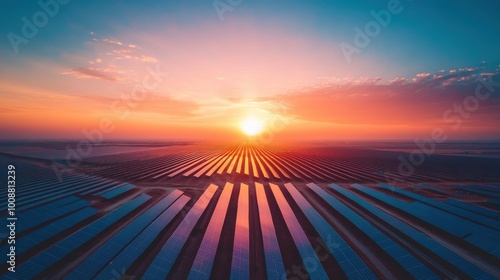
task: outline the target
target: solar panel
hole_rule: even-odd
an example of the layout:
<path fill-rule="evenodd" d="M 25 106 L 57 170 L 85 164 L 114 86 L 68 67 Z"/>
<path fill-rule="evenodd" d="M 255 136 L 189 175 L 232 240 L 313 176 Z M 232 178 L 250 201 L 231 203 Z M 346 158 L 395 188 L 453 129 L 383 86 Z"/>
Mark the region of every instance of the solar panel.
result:
<path fill-rule="evenodd" d="M 468 221 L 451 214 L 432 207 L 417 201 L 410 203 L 400 203 L 400 201 L 390 196 L 357 184 L 353 184 L 352 186 L 361 191 L 418 218 L 459 238 L 463 238 L 472 234 L 480 236 L 481 238 L 470 238 L 464 239 L 475 246 L 487 252 L 496 256 L 500 256 L 500 252 L 496 250 L 498 245 L 493 244 L 499 244 L 498 235 L 493 233 L 488 233 L 485 228 L 478 229 L 479 225 Z M 489 245 L 483 242 L 478 241 L 484 239 L 491 241 Z"/>
<path fill-rule="evenodd" d="M 216 162 L 222 161 L 223 157 L 223 155 L 221 155 L 208 162 L 208 165 L 205 166 L 194 175 L 194 177 L 199 177 L 208 171 L 208 169 L 218 163 Z M 203 163 L 204 166 L 207 163 Z M 188 174 L 190 173 L 186 173 L 184 175 Z"/>
<path fill-rule="evenodd" d="M 54 201 L 52 201 L 48 203 L 26 211 L 24 211 L 18 214 L 17 215 L 19 219 L 30 219 L 30 217 L 39 213 L 48 211 L 51 209 L 58 208 L 70 203 L 80 200 L 81 199 L 75 196 L 68 196 L 68 197 Z"/>
<path fill-rule="evenodd" d="M 110 262 L 102 270 L 95 278 L 105 280 L 116 277 L 116 272 L 126 271 L 139 257 L 143 253 L 144 253 L 157 237 L 170 223 L 174 218 L 183 208 L 190 199 L 189 197 L 183 195 L 178 199 L 143 231 L 138 235 Z"/>
<path fill-rule="evenodd" d="M 274 156 L 269 155 L 264 151 L 256 147 L 256 149 L 259 153 L 261 157 L 261 158 L 266 164 L 276 178 L 280 178 L 280 176 L 276 170 L 277 170 L 285 177 L 290 179 L 290 175 L 282 168 L 281 167 L 278 162 L 280 160 L 275 160 Z"/>
<path fill-rule="evenodd" d="M 207 176 L 211 176 L 216 170 L 220 168 L 222 164 L 223 164 L 228 161 L 227 160 L 229 156 L 228 155 L 224 156 L 223 156 L 221 160 L 210 169 L 205 175 Z"/>
<path fill-rule="evenodd" d="M 398 219 L 384 211 L 378 208 L 373 204 L 365 200 L 351 192 L 335 184 L 329 184 L 328 186 L 334 190 L 342 194 L 357 204 L 403 233 L 419 243 L 423 246 L 432 251 L 442 258 L 474 279 L 487 279 L 489 275 L 476 266 L 471 263 L 438 242 L 421 232 L 412 227 L 408 224 Z"/>
<path fill-rule="evenodd" d="M 329 278 L 322 265 L 320 264 L 319 259 L 315 252 L 299 222 L 296 217 L 288 203 L 282 193 L 280 189 L 277 185 L 270 183 L 271 189 L 277 202 L 281 213 L 289 230 L 297 248 L 301 256 L 304 263 L 309 260 L 314 260 L 319 264 L 313 267 L 306 265 L 304 265 L 311 279 L 329 279 Z"/>
<path fill-rule="evenodd" d="M 95 182 L 99 179 L 94 179 L 90 180 L 87 178 L 81 180 L 74 184 L 70 183 L 65 180 L 62 185 L 57 182 L 54 182 L 54 186 L 43 192 L 35 193 L 29 196 L 22 196 L 18 205 L 17 209 L 20 211 L 62 198 L 66 197 L 70 195 L 75 194 L 89 190 L 93 189 L 95 186 Z"/>
<path fill-rule="evenodd" d="M 91 194 L 94 196 L 99 196 L 105 193 L 129 184 L 128 183 L 124 183 L 118 184 L 117 182 L 113 182 L 110 187 L 108 184 L 103 187 L 105 188 L 93 188 L 84 192 L 79 193 L 82 194 Z"/>
<path fill-rule="evenodd" d="M 55 208 L 67 205 L 68 204 L 81 200 L 81 199 L 75 196 L 70 196 L 59 200 L 53 201 L 49 203 L 30 210 L 24 212 L 18 215 L 26 215 L 26 217 L 28 217 L 33 214 L 41 211 L 45 211 L 47 209 Z"/>
<path fill-rule="evenodd" d="M 209 225 L 208 225 L 202 241 L 189 274 L 188 279 L 210 279 L 210 275 L 212 270 L 214 260 L 219 242 L 227 211 L 233 188 L 233 183 L 226 183 L 226 184 L 219 199 L 216 207 L 212 215 Z"/>
<path fill-rule="evenodd" d="M 128 184 L 123 186 L 107 192 L 101 195 L 100 196 L 108 200 L 118 196 L 134 188 L 134 185 Z"/>
<path fill-rule="evenodd" d="M 448 204 L 426 197 L 407 191 L 396 188 L 386 184 L 378 184 L 383 188 L 416 200 L 431 206 L 438 209 L 445 211 L 459 217 L 461 217 L 478 224 L 491 228 L 491 229 L 483 229 L 489 231 L 492 229 L 500 230 L 500 223 L 496 220 L 486 217 L 477 214 L 457 207 L 453 205 Z"/>
<path fill-rule="evenodd" d="M 213 155 L 209 154 L 211 155 L 205 155 L 204 157 L 193 162 L 188 162 L 177 167 L 167 172 L 154 176 L 153 178 L 157 178 L 162 176 L 166 174 L 167 173 L 169 177 L 173 177 L 181 173 L 194 166 L 207 159 L 211 157 Z M 194 170 L 188 171 L 184 174 L 188 173 L 188 175 L 195 171 L 199 168 L 199 164 Z"/>
<path fill-rule="evenodd" d="M 64 279 L 81 279 L 81 277 L 92 277 L 105 265 L 114 257 L 150 223 L 155 219 L 178 198 L 182 195 L 183 192 L 179 190 L 174 190 L 168 195 L 131 222 L 108 240 L 81 263 L 69 274 Z"/>
<path fill-rule="evenodd" d="M 453 186 L 453 188 L 469 192 L 479 194 L 490 197 L 499 198 L 500 198 L 500 193 L 487 191 L 475 188 L 472 186 L 468 187 L 460 186 Z"/>
<path fill-rule="evenodd" d="M 87 201 L 74 196 L 71 196 L 66 198 L 49 203 L 42 206 L 37 207 L 25 212 L 18 214 L 18 219 L 24 221 L 16 226 L 17 233 L 25 232 L 24 231 L 56 218 L 62 216 L 89 205 L 90 203 Z"/>
<path fill-rule="evenodd" d="M 50 184 L 45 188 L 36 187 L 31 190 L 27 193 L 19 194 L 19 199 L 16 199 L 16 204 L 20 207 L 16 207 L 21 210 L 31 207 L 55 200 L 55 196 L 58 195 L 58 197 L 64 197 L 75 193 L 81 189 L 81 185 L 82 186 L 89 184 L 92 188 L 94 183 L 98 181 L 98 179 L 90 177 L 86 177 L 81 179 L 74 182 L 70 181 L 64 181 L 62 184 L 56 181 Z"/>
<path fill-rule="evenodd" d="M 204 212 L 215 192 L 219 188 L 212 183 L 205 191 L 195 204 L 186 215 L 182 223 L 177 228 L 172 235 L 163 246 L 158 254 L 152 262 L 143 276 L 143 279 L 165 279 L 168 275 L 180 252 L 189 237 L 192 230 Z"/>
<path fill-rule="evenodd" d="M 61 241 L 20 265 L 16 271 L 14 279 L 30 279 L 34 277 L 50 266 L 61 260 L 71 252 L 78 248 L 116 222 L 131 212 L 151 198 L 151 197 L 145 194 L 142 194 L 116 209 L 114 211 L 99 219 Z M 6 274 L 7 280 L 12 278 L 14 274 Z"/>
<path fill-rule="evenodd" d="M 497 258 L 500 257 L 500 243 L 497 239 L 497 241 L 493 241 L 490 239 L 480 235 L 481 234 L 474 234 L 467 237 L 463 239 L 465 240 L 484 250 L 488 252 Z"/>
<path fill-rule="evenodd" d="M 82 192 L 78 193 L 84 195 L 89 194 L 96 195 L 101 194 L 112 189 L 119 187 L 126 184 L 127 183 L 118 184 L 118 183 L 114 181 L 104 180 L 105 184 L 98 186 L 96 186 L 92 189 Z"/>
<path fill-rule="evenodd" d="M 500 205 L 500 199 L 491 199 L 486 202 L 497 205 Z"/>
<path fill-rule="evenodd" d="M 417 185 L 417 186 L 434 191 L 442 194 L 449 195 L 450 195 L 449 191 L 438 188 L 425 184 L 421 184 L 423 183 Z"/>
<path fill-rule="evenodd" d="M 290 194 L 314 227 L 326 244 L 334 244 L 337 246 L 326 246 L 335 258 L 348 278 L 351 279 L 376 279 L 376 277 L 369 268 L 344 240 L 312 206 L 292 184 L 288 183 L 285 186 Z"/>
<path fill-rule="evenodd" d="M 449 199 L 445 201 L 445 202 L 451 205 L 459 207 L 479 214 L 484 215 L 483 216 L 495 219 L 500 219 L 500 212 L 477 206 L 473 204 L 451 199 Z"/>
<path fill-rule="evenodd" d="M 98 210 L 90 207 L 81 210 L 56 221 L 45 226 L 24 236 L 20 238 L 16 241 L 16 254 L 20 255 L 38 245 L 42 243 L 52 237 L 74 226 L 97 213 L 98 213 Z M 7 244 L 1 248 L 0 252 L 3 254 L 7 254 L 9 249 L 7 249 L 11 246 Z M 38 215 L 43 217 L 43 212 Z"/>
<path fill-rule="evenodd" d="M 36 194 L 44 193 L 48 192 L 56 186 L 61 185 L 59 181 L 54 178 L 45 179 L 39 180 L 35 182 L 20 185 L 18 190 L 15 192 L 23 195 L 20 198 L 21 202 L 24 199 L 36 196 Z M 82 180 L 83 176 L 81 175 L 73 175 L 73 174 L 67 178 L 64 183 L 73 183 Z M 6 201 L 1 201 L 0 204 L 1 206 L 6 205 Z"/>
<path fill-rule="evenodd" d="M 475 185 L 473 186 L 472 187 L 490 192 L 500 193 L 500 189 L 498 185 L 494 186 L 496 185 L 490 186 Z"/>
<path fill-rule="evenodd" d="M 242 183 L 240 186 L 235 231 L 233 250 L 230 279 L 239 279 L 237 280 L 249 279 L 250 268 L 249 257 L 250 252 L 249 243 L 250 234 L 249 231 L 249 200 L 248 185 Z"/>
<path fill-rule="evenodd" d="M 439 279 L 439 277 L 430 269 L 422 263 L 402 247 L 367 221 L 334 197 L 318 186 L 312 183 L 306 185 L 330 205 L 362 231 L 395 260 L 406 270 L 416 278 L 419 279 Z"/>
<path fill-rule="evenodd" d="M 279 245 L 271 213 L 265 193 L 263 185 L 259 183 L 255 183 L 258 208 L 260 225 L 262 234 L 263 244 L 265 256 L 267 279 L 274 280 L 282 279 L 283 275 L 286 275 Z"/>

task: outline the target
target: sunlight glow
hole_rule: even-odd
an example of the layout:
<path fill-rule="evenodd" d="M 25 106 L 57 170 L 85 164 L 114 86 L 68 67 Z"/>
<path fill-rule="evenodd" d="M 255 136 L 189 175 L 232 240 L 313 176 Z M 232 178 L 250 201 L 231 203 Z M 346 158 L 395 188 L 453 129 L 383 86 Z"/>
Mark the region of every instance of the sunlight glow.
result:
<path fill-rule="evenodd" d="M 247 117 L 240 125 L 240 126 L 242 130 L 245 134 L 249 136 L 253 136 L 258 134 L 262 132 L 264 128 L 264 123 L 261 119 L 254 117 Z"/>

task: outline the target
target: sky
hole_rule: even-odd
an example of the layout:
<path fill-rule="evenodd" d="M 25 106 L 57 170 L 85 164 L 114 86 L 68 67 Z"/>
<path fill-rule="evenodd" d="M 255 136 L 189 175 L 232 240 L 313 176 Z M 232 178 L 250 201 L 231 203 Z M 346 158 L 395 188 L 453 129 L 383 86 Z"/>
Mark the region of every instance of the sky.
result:
<path fill-rule="evenodd" d="M 345 0 L 311 1 L 216 0 L 212 1 L 76 1 L 61 0 L 20 1 L 7 0 L 0 3 L 0 110 L 0 139 L 80 139 L 99 130 L 105 139 L 164 140 L 188 139 L 199 140 L 235 139 L 243 137 L 239 124 L 249 116 L 264 121 L 266 137 L 276 139 L 319 140 L 411 140 L 428 138 L 435 129 L 441 129 L 452 140 L 500 140 L 500 102 L 498 85 L 500 80 L 500 23 L 498 19 L 499 1 L 463 1 L 349 1 Z"/>

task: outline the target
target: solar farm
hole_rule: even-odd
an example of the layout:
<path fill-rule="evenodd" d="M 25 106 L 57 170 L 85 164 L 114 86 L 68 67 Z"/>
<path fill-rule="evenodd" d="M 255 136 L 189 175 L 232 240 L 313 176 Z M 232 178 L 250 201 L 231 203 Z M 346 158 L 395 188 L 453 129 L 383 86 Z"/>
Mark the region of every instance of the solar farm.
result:
<path fill-rule="evenodd" d="M 58 176 L 53 164 L 66 165 L 64 157 L 55 160 L 7 151 L 0 153 L 1 166 L 15 164 L 17 180 L 16 195 L 16 273 L 6 273 L 8 264 L 2 261 L 2 279 L 343 279 L 500 279 L 500 159 L 480 157 L 431 156 L 411 174 L 398 178 L 398 153 L 361 147 L 314 145 L 272 147 L 245 142 L 227 145 L 184 143 L 153 145 L 147 149 L 90 155 Z M 6 234 L 2 233 L 0 250 L 5 259 L 10 250 Z M 2 218 L 7 218 L 7 200 L 1 200 Z M 8 192 L 5 187 L 0 191 L 5 198 Z"/>

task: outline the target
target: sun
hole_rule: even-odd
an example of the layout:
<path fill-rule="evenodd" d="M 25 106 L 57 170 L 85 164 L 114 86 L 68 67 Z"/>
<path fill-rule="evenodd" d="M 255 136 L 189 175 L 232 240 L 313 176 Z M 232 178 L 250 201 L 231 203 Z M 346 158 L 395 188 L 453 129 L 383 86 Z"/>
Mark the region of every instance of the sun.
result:
<path fill-rule="evenodd" d="M 240 126 L 242 130 L 245 134 L 249 136 L 253 136 L 258 134 L 262 132 L 264 128 L 264 124 L 262 120 L 256 117 L 249 117 L 247 118 L 241 122 Z"/>

